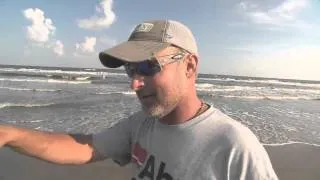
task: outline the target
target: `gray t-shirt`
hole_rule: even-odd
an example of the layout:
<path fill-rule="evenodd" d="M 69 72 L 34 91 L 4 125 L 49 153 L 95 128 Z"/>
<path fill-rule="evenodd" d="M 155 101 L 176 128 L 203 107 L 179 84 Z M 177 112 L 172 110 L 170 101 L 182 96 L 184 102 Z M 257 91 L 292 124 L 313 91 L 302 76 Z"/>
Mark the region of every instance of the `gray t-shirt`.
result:
<path fill-rule="evenodd" d="M 95 150 L 105 157 L 111 158 L 122 166 L 132 162 L 133 175 L 132 180 L 144 179 L 151 180 L 197 180 L 195 179 L 212 180 L 274 180 L 278 179 L 267 153 L 254 134 L 246 127 L 234 120 L 217 109 L 211 106 L 208 110 L 199 116 L 185 123 L 177 125 L 166 125 L 155 119 L 147 118 L 143 112 L 136 113 L 127 119 L 106 130 L 94 135 L 93 139 Z"/>

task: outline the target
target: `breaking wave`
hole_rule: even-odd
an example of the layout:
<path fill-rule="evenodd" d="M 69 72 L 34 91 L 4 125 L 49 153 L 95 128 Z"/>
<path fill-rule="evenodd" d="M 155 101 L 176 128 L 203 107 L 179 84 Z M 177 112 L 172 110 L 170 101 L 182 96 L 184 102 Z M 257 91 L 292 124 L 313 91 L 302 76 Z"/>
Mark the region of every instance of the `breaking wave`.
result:
<path fill-rule="evenodd" d="M 288 82 L 277 80 L 247 80 L 241 79 L 223 78 L 197 78 L 200 80 L 211 81 L 215 81 L 232 82 L 237 82 L 248 83 L 257 84 L 255 83 L 266 84 L 283 85 L 294 86 L 305 87 L 316 88 L 320 88 L 320 84 L 318 83 L 311 83 L 293 82 Z"/>
<path fill-rule="evenodd" d="M 111 95 L 116 94 L 131 95 L 135 95 L 136 93 L 132 91 L 124 91 L 122 92 L 99 92 L 93 93 L 91 94 L 98 95 Z"/>
<path fill-rule="evenodd" d="M 29 82 L 46 83 L 57 83 L 62 84 L 60 83 L 69 84 L 90 84 L 91 82 L 92 81 L 84 80 L 65 80 L 49 79 L 26 79 L 10 78 L 11 79 L 7 78 L 0 78 L 0 81 L 4 81 L 17 82 Z"/>
<path fill-rule="evenodd" d="M 46 107 L 54 105 L 54 103 L 42 104 L 28 104 L 12 103 L 1 103 L 0 105 L 0 109 L 6 108 L 23 107 L 27 108 L 38 107 Z"/>
<path fill-rule="evenodd" d="M 61 89 L 37 89 L 25 88 L 21 88 L 5 87 L 0 87 L 0 89 L 4 89 L 16 91 L 29 91 L 44 92 L 59 92 L 63 90 Z"/>
<path fill-rule="evenodd" d="M 240 96 L 232 95 L 210 95 L 213 96 L 225 98 L 237 98 L 244 99 L 261 100 L 320 100 L 320 99 L 316 98 L 313 98 L 305 96 L 300 96 L 296 97 L 290 96 L 244 96 L 238 95 Z"/>

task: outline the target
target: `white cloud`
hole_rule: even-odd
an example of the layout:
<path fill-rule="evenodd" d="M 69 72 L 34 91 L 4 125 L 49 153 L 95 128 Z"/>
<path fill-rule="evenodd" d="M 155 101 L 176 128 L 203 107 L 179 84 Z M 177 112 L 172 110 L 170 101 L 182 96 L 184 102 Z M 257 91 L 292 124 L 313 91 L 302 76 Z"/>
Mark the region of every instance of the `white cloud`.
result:
<path fill-rule="evenodd" d="M 106 28 L 113 24 L 116 18 L 116 16 L 114 12 L 112 11 L 112 7 L 113 1 L 111 0 L 104 0 L 100 2 L 99 6 L 96 7 L 96 14 L 90 17 L 91 18 L 83 19 L 78 21 L 78 26 L 81 28 L 94 30 L 97 29 L 101 29 Z"/>
<path fill-rule="evenodd" d="M 31 25 L 27 26 L 27 37 L 30 41 L 31 44 L 28 46 L 32 47 L 45 48 L 50 49 L 59 56 L 62 56 L 64 53 L 64 46 L 62 42 L 60 40 L 54 41 L 53 37 L 55 32 L 56 28 L 53 24 L 52 20 L 49 18 L 45 17 L 45 12 L 38 8 L 28 8 L 23 11 L 23 13 L 24 17 L 30 21 L 31 21 Z M 25 50 L 25 55 L 30 54 L 32 50 Z"/>
<path fill-rule="evenodd" d="M 258 6 L 257 4 L 254 4 L 246 2 L 240 2 L 239 5 L 239 7 L 243 9 L 244 10 L 249 10 L 255 8 L 259 7 Z"/>
<path fill-rule="evenodd" d="M 245 58 L 241 63 L 236 65 L 239 74 L 245 74 L 251 76 L 273 77 L 280 78 L 300 79 L 313 80 L 320 80 L 320 73 L 319 69 L 320 65 L 320 47 L 308 47 L 304 48 L 291 48 L 276 52 L 269 55 L 257 55 Z"/>
<path fill-rule="evenodd" d="M 308 6 L 309 2 L 308 0 L 286 0 L 274 8 L 273 8 L 265 10 L 265 11 L 259 9 L 259 6 L 256 4 L 245 2 L 238 3 L 240 8 L 250 20 L 252 22 L 258 24 L 271 25 L 292 27 L 305 28 L 309 28 L 310 26 L 306 23 L 298 19 L 298 16 L 299 12 Z"/>
<path fill-rule="evenodd" d="M 308 0 L 287 0 L 282 3 L 282 4 L 275 8 L 270 11 L 274 13 L 275 13 L 279 16 L 285 19 L 290 19 L 288 20 L 294 19 L 295 14 L 296 14 L 302 9 L 306 7 L 308 3 Z"/>
<path fill-rule="evenodd" d="M 85 37 L 85 41 L 81 43 L 76 43 L 76 52 L 74 54 L 75 56 L 88 55 L 89 55 L 95 52 L 96 41 L 96 37 Z"/>
<path fill-rule="evenodd" d="M 59 40 L 57 40 L 55 44 L 53 49 L 54 53 L 55 53 L 59 56 L 62 56 L 64 53 L 64 48 L 63 50 L 64 46 L 63 43 Z"/>
<path fill-rule="evenodd" d="M 36 42 L 46 42 L 49 40 L 49 36 L 54 34 L 54 32 L 56 28 L 53 24 L 51 19 L 45 17 L 43 11 L 37 8 L 34 9 L 30 8 L 23 11 L 23 15 L 29 20 L 30 20 L 32 24 L 31 25 L 27 27 L 27 35 L 28 39 L 29 39 Z"/>

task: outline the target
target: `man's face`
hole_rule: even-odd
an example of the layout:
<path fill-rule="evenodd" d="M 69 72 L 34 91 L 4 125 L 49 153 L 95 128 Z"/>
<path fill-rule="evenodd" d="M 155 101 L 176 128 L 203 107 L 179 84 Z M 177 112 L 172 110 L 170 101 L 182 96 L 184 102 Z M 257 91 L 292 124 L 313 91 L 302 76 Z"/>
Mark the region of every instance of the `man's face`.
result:
<path fill-rule="evenodd" d="M 186 83 L 187 79 L 185 76 L 185 65 L 183 61 L 184 55 L 181 59 L 172 63 L 162 66 L 162 71 L 157 73 L 152 76 L 144 76 L 136 74 L 132 77 L 131 88 L 136 91 L 137 96 L 141 103 L 142 109 L 149 115 L 153 117 L 160 118 L 168 114 L 174 109 L 185 93 L 184 92 L 186 89 Z M 175 54 L 182 52 L 177 48 L 173 47 L 169 47 L 156 54 L 157 59 L 159 60 L 160 64 L 164 64 L 169 61 L 172 61 L 171 57 Z"/>

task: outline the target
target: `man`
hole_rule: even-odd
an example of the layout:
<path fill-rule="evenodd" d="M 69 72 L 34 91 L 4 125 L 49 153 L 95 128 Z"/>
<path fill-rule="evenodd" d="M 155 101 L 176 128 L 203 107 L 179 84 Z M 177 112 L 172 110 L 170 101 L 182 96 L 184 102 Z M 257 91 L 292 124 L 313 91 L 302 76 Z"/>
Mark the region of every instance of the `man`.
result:
<path fill-rule="evenodd" d="M 179 22 L 170 20 L 147 21 L 137 25 L 127 41 L 112 48 L 100 53 L 99 57 L 103 65 L 110 68 L 124 67 L 131 80 L 131 87 L 136 93 L 141 103 L 142 111 L 136 113 L 112 127 L 93 135 L 65 134 L 50 133 L 5 126 L 0 126 L 0 145 L 5 145 L 25 154 L 56 163 L 67 164 L 81 164 L 93 162 L 107 158 L 111 158 L 120 165 L 132 164 L 133 171 L 132 180 L 145 179 L 155 180 L 188 179 L 235 180 L 256 180 L 277 179 L 267 153 L 256 137 L 250 130 L 202 100 L 197 95 L 195 85 L 199 60 L 199 56 L 195 39 L 189 28 Z"/>

